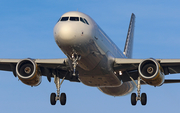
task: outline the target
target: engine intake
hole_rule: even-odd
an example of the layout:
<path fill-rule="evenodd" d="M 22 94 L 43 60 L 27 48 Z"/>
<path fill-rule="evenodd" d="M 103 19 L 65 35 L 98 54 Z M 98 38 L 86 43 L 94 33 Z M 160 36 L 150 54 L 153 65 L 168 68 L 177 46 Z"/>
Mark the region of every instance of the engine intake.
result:
<path fill-rule="evenodd" d="M 162 68 L 158 62 L 154 59 L 147 59 L 143 61 L 139 64 L 139 66 L 138 70 L 142 80 L 148 84 L 151 85 L 155 86 L 159 86 L 163 84 L 164 82 L 164 73 Z"/>
<path fill-rule="evenodd" d="M 16 73 L 18 77 L 24 84 L 32 86 L 38 86 L 41 82 L 41 75 L 40 70 L 36 63 L 31 59 L 24 59 L 20 61 L 19 61 L 16 66 Z"/>

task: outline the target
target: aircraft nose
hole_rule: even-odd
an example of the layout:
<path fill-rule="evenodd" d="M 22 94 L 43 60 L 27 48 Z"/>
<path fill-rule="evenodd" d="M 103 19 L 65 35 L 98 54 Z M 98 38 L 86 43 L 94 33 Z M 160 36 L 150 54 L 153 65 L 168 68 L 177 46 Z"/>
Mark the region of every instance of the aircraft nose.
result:
<path fill-rule="evenodd" d="M 65 44 L 69 44 L 75 41 L 76 37 L 77 29 L 75 28 L 71 25 L 67 23 L 66 24 L 62 23 L 58 24 L 57 24 L 54 29 L 54 36 L 56 41 L 59 41 L 57 42 L 61 44 L 61 45 Z"/>

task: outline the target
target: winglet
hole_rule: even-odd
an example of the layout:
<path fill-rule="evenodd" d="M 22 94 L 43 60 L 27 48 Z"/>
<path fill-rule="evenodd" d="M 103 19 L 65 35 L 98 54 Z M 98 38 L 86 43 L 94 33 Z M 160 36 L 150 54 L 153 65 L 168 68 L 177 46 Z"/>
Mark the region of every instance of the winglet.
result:
<path fill-rule="evenodd" d="M 124 52 L 123 52 L 126 57 L 128 58 L 132 58 L 133 43 L 134 32 L 135 20 L 135 15 L 132 13 L 130 22 L 128 31 L 125 45 L 124 50 Z"/>

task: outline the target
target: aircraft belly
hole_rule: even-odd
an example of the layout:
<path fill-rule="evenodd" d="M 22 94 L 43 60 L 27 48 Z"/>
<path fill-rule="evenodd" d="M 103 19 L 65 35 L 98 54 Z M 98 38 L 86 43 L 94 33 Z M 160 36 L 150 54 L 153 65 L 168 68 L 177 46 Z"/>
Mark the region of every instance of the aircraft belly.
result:
<path fill-rule="evenodd" d="M 135 88 L 134 83 L 130 82 L 124 82 L 121 86 L 115 87 L 98 87 L 99 90 L 108 95 L 115 96 L 121 96 L 126 95 L 133 91 Z"/>
<path fill-rule="evenodd" d="M 89 86 L 100 87 L 113 87 L 120 86 L 122 83 L 120 79 L 115 75 L 112 69 L 112 62 L 110 58 L 112 57 L 106 57 L 111 54 L 109 53 L 107 53 L 107 54 L 103 56 L 103 57 L 99 63 L 94 69 L 89 71 L 85 70 L 83 70 L 83 69 L 79 67 L 78 69 L 79 73 L 79 80 L 84 84 Z"/>

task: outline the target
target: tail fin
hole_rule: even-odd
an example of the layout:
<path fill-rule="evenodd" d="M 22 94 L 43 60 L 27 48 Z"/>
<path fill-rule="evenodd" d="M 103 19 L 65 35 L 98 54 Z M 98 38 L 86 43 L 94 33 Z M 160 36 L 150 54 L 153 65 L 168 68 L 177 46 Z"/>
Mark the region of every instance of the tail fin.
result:
<path fill-rule="evenodd" d="M 127 58 L 132 58 L 133 43 L 134 32 L 135 20 L 135 15 L 132 13 L 130 22 L 128 31 L 125 45 L 124 50 L 124 52 L 123 52 Z"/>

